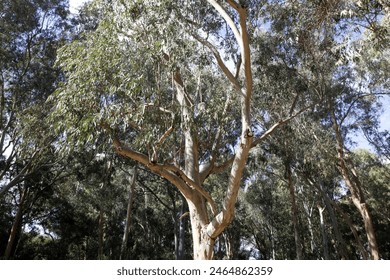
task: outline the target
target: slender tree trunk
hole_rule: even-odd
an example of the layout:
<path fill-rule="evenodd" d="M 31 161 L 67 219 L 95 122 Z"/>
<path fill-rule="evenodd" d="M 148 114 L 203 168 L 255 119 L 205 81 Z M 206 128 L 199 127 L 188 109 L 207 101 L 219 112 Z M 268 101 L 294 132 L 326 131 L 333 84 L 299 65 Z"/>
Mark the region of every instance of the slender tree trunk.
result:
<path fill-rule="evenodd" d="M 299 213 L 296 201 L 294 182 L 293 181 L 291 168 L 288 162 L 285 164 L 286 170 L 286 174 L 288 182 L 288 186 L 290 194 L 291 203 L 292 219 L 294 230 L 294 235 L 296 250 L 296 257 L 299 261 L 303 259 L 303 254 L 301 237 L 299 231 Z"/>
<path fill-rule="evenodd" d="M 14 253 L 15 244 L 18 234 L 19 234 L 22 227 L 23 216 L 24 206 L 28 191 L 28 187 L 25 187 L 21 194 L 20 200 L 18 208 L 13 225 L 11 229 L 10 235 L 8 241 L 4 256 L 5 259 L 9 259 L 13 257 Z"/>
<path fill-rule="evenodd" d="M 307 202 L 308 201 L 303 201 L 303 204 L 307 220 L 310 237 L 310 249 L 313 256 L 314 254 L 316 249 L 316 245 L 314 235 L 313 225 L 312 221 L 313 211 L 313 206 L 309 206 Z"/>
<path fill-rule="evenodd" d="M 276 254 L 275 243 L 274 230 L 272 225 L 270 228 L 270 236 L 271 248 L 272 260 L 276 260 Z"/>
<path fill-rule="evenodd" d="M 226 259 L 228 260 L 232 260 L 234 255 L 233 248 L 233 244 L 232 244 L 229 232 L 224 232 L 223 235 L 225 241 L 225 245 Z"/>
<path fill-rule="evenodd" d="M 329 215 L 333 230 L 337 241 L 335 245 L 335 249 L 340 259 L 349 259 L 348 252 L 346 245 L 339 228 L 339 224 L 336 217 L 334 210 L 337 206 L 337 204 L 331 200 L 327 191 L 325 190 L 322 182 L 318 184 L 316 183 L 310 178 L 305 177 L 306 181 L 312 186 L 316 188 L 321 196 L 325 204 L 325 207 L 324 207 Z"/>
<path fill-rule="evenodd" d="M 328 238 L 327 236 L 326 227 L 324 222 L 323 213 L 325 209 L 325 207 L 321 207 L 318 203 L 317 207 L 319 212 L 320 222 L 320 226 L 322 238 L 323 250 L 323 257 L 325 260 L 329 260 L 330 259 L 329 254 Z"/>
<path fill-rule="evenodd" d="M 319 189 L 320 192 L 322 197 L 325 204 L 325 209 L 326 209 L 328 214 L 329 214 L 330 219 L 336 238 L 337 241 L 336 248 L 337 253 L 341 259 L 349 259 L 348 252 L 345 241 L 343 238 L 339 228 L 339 224 L 336 217 L 334 210 L 332 206 L 332 201 L 329 197 L 329 194 L 324 190 L 323 185 L 324 184 L 320 183 L 317 189 Z"/>
<path fill-rule="evenodd" d="M 174 225 L 174 234 L 175 254 L 176 260 L 185 260 L 185 230 L 187 227 L 187 216 L 189 212 L 187 210 L 187 205 L 186 201 L 183 196 L 180 196 L 181 202 L 178 210 L 176 206 L 176 200 L 178 193 L 176 192 L 169 192 L 173 203 L 172 213 Z"/>
<path fill-rule="evenodd" d="M 310 237 L 310 248 L 311 252 L 313 255 L 315 254 L 316 246 L 314 238 L 314 234 L 312 222 L 311 220 L 312 218 L 311 214 L 310 217 L 308 214 L 307 218 L 308 226 Z"/>
<path fill-rule="evenodd" d="M 366 250 L 364 248 L 363 244 L 362 244 L 358 233 L 351 221 L 348 215 L 339 207 L 337 203 L 330 199 L 329 195 L 324 189 L 322 182 L 318 185 L 314 183 L 312 179 L 307 179 L 309 184 L 317 188 L 321 195 L 325 203 L 326 209 L 330 217 L 333 229 L 337 240 L 337 244 L 335 246 L 337 253 L 341 259 L 349 259 L 348 251 L 346 247 L 346 243 L 345 242 L 340 231 L 337 219 L 334 210 L 338 211 L 342 216 L 344 220 L 348 225 L 356 241 L 358 247 L 362 255 L 363 259 L 368 259 Z"/>
<path fill-rule="evenodd" d="M 337 152 L 339 163 L 340 170 L 344 180 L 351 194 L 351 199 L 353 203 L 358 210 L 363 220 L 364 225 L 368 242 L 370 247 L 371 258 L 375 260 L 379 260 L 379 249 L 377 244 L 375 232 L 372 220 L 361 184 L 357 174 L 353 167 L 348 166 L 346 157 L 344 151 L 344 143 L 340 127 L 337 121 L 336 116 L 334 111 L 332 110 L 333 127 L 335 132 L 337 147 Z"/>
<path fill-rule="evenodd" d="M 362 257 L 364 260 L 368 260 L 369 258 L 368 253 L 364 247 L 360 237 L 356 228 L 353 224 L 350 218 L 336 203 L 332 201 L 332 204 L 335 208 L 342 216 L 345 221 L 348 225 L 352 233 L 353 234 L 358 248 L 361 253 Z"/>
<path fill-rule="evenodd" d="M 104 259 L 104 231 L 105 219 L 104 214 L 103 207 L 100 208 L 99 217 L 99 222 L 98 229 L 99 227 L 98 233 L 99 231 L 98 242 L 99 246 L 98 251 L 98 259 L 100 260 Z"/>
<path fill-rule="evenodd" d="M 186 208 L 186 202 L 183 197 L 182 200 L 180 208 L 179 217 L 179 218 L 176 223 L 177 225 L 176 236 L 177 234 L 175 245 L 176 259 L 179 260 L 184 260 L 185 258 L 185 230 L 187 222 L 186 223 L 187 219 L 185 216 Z"/>
<path fill-rule="evenodd" d="M 125 253 L 127 249 L 127 246 L 129 234 L 131 229 L 132 209 L 134 199 L 135 195 L 135 189 L 137 173 L 137 167 L 135 166 L 133 170 L 133 175 L 131 179 L 128 198 L 127 210 L 125 226 L 124 233 L 123 235 L 121 248 L 120 259 L 122 259 L 125 257 Z"/>
<path fill-rule="evenodd" d="M 172 206 L 173 206 L 171 210 L 172 212 L 172 219 L 174 227 L 174 238 L 175 252 L 175 256 L 176 260 L 177 260 L 181 259 L 179 246 L 180 238 L 180 227 L 181 221 L 183 217 L 184 211 L 183 207 L 177 208 L 176 202 L 177 196 L 177 192 L 174 192 L 172 189 L 168 188 L 167 190 L 170 197 L 172 201 Z"/>

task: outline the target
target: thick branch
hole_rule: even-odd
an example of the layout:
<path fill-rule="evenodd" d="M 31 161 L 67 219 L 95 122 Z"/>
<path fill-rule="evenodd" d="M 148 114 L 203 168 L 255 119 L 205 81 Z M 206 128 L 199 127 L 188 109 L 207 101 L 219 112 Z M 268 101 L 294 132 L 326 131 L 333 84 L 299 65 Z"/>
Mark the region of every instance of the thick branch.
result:
<path fill-rule="evenodd" d="M 242 51 L 241 49 L 243 63 L 244 63 L 245 76 L 246 80 L 246 88 L 247 100 L 250 100 L 253 88 L 253 82 L 251 66 L 250 48 L 249 43 L 249 36 L 248 34 L 246 21 L 247 19 L 247 9 L 243 8 L 240 8 L 239 10 L 241 31 L 242 35 Z"/>
<path fill-rule="evenodd" d="M 213 215 L 216 215 L 217 213 L 217 209 L 215 201 L 213 199 L 210 194 L 199 185 L 195 182 L 186 176 L 183 171 L 178 168 L 174 166 L 169 166 L 169 169 L 173 170 L 176 174 L 179 174 L 179 177 L 183 179 L 188 185 L 196 191 L 200 193 L 206 200 L 209 205 Z"/>
<path fill-rule="evenodd" d="M 136 161 L 147 167 L 148 169 L 161 176 L 168 180 L 180 190 L 184 196 L 189 196 L 191 191 L 185 182 L 178 176 L 171 171 L 169 171 L 168 165 L 163 165 L 155 164 L 151 163 L 149 157 L 141 153 L 135 151 L 123 145 L 122 144 L 113 130 L 108 124 L 102 123 L 101 125 L 110 135 L 112 139 L 115 152 L 119 155 Z"/>
<path fill-rule="evenodd" d="M 141 153 L 132 150 L 128 148 L 123 146 L 117 137 L 109 126 L 106 124 L 102 125 L 105 129 L 109 131 L 113 139 L 113 145 L 117 153 L 122 156 L 132 159 L 142 164 L 155 173 L 163 177 L 169 181 L 173 184 L 182 192 L 184 196 L 189 197 L 191 194 L 190 189 L 194 190 L 200 193 L 205 198 L 209 205 L 213 214 L 215 215 L 217 211 L 216 205 L 209 193 L 202 188 L 194 181 L 190 178 L 179 168 L 173 165 L 161 164 L 154 164 L 150 163 L 149 157 Z"/>
<path fill-rule="evenodd" d="M 253 134 L 251 130 L 251 117 L 250 110 L 252 91 L 252 75 L 251 68 L 249 42 L 246 24 L 247 10 L 240 6 L 238 10 L 240 17 L 240 24 L 243 37 L 235 35 L 239 45 L 240 45 L 242 57 L 244 62 L 246 88 L 240 88 L 241 96 L 241 124 L 242 130 L 239 144 L 233 160 L 228 182 L 222 211 L 207 225 L 207 233 L 211 238 L 215 238 L 220 235 L 233 219 L 235 206 L 245 166 L 252 144 L 253 138 Z M 214 1 L 208 0 L 227 21 L 226 17 L 231 20 L 223 9 Z M 231 0 L 230 4 L 234 4 Z"/>
<path fill-rule="evenodd" d="M 198 184 L 199 184 L 199 161 L 197 141 L 196 134 L 192 129 L 193 125 L 193 115 L 191 111 L 191 107 L 192 105 L 190 101 L 187 97 L 187 93 L 184 86 L 179 70 L 176 70 L 173 76 L 173 80 L 176 88 L 176 97 L 181 107 L 182 127 L 184 138 L 184 155 L 185 167 L 184 167 L 186 176 L 190 178 Z"/>

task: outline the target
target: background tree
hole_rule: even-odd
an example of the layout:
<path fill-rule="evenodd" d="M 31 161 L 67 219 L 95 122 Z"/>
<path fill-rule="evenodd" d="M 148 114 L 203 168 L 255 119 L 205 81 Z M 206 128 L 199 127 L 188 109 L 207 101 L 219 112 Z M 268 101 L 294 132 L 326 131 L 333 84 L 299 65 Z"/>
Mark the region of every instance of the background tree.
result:
<path fill-rule="evenodd" d="M 45 187 L 47 176 L 51 176 L 46 166 L 52 162 L 51 144 L 53 139 L 42 120 L 48 115 L 49 107 L 44 105 L 47 97 L 54 91 L 59 79 L 60 71 L 53 65 L 56 58 L 56 50 L 61 43 L 61 34 L 66 26 L 66 19 L 67 13 L 65 1 L 22 1 L 3 1 L 0 5 L 1 14 L 0 25 L 1 32 L 0 73 L 0 148 L 1 152 L 0 161 L 0 195 L 6 204 L 16 207 L 14 221 L 8 232 L 9 236 L 4 254 L 4 258 L 12 258 L 25 217 L 33 204 L 38 198 Z M 36 181 L 41 179 L 43 183 Z"/>

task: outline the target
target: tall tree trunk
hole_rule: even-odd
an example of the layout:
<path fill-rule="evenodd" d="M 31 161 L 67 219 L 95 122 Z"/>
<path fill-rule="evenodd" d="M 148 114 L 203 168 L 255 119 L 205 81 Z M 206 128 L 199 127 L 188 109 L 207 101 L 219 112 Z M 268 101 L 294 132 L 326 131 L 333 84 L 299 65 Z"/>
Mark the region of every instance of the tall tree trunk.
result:
<path fill-rule="evenodd" d="M 128 197 L 127 211 L 126 215 L 126 219 L 124 232 L 122 240 L 121 250 L 120 255 L 120 259 L 122 259 L 125 257 L 125 253 L 127 250 L 127 246 L 129 234 L 131 229 L 132 209 L 134 199 L 135 195 L 135 189 L 137 174 L 137 166 L 135 166 L 133 170 L 133 175 L 131 179 Z"/>
<path fill-rule="evenodd" d="M 24 206 L 28 192 L 28 188 L 26 186 L 21 193 L 21 195 L 20 200 L 15 218 L 10 234 L 4 256 L 5 259 L 9 259 L 13 257 L 14 254 L 15 244 L 18 234 L 19 234 L 22 227 L 23 216 Z"/>
<path fill-rule="evenodd" d="M 335 246 L 337 253 L 341 259 L 349 259 L 348 251 L 346 247 L 346 244 L 344 240 L 340 231 L 337 219 L 335 213 L 334 209 L 341 214 L 344 220 L 348 225 L 355 239 L 360 252 L 361 252 L 363 259 L 368 259 L 366 250 L 365 250 L 358 233 L 355 227 L 352 223 L 349 217 L 339 206 L 339 205 L 330 198 L 329 195 L 324 188 L 322 182 L 318 185 L 314 183 L 313 179 L 306 178 L 310 185 L 314 186 L 318 190 L 322 197 L 325 203 L 326 209 L 330 217 L 333 229 L 337 240 L 337 244 Z"/>
<path fill-rule="evenodd" d="M 325 260 L 329 260 L 330 259 L 329 254 L 328 238 L 327 236 L 326 227 L 324 222 L 323 213 L 325 209 L 325 207 L 321 207 L 318 203 L 317 207 L 319 212 L 320 222 L 320 226 L 322 239 L 323 249 L 323 257 Z"/>
<path fill-rule="evenodd" d="M 348 225 L 352 233 L 353 234 L 358 248 L 361 253 L 362 257 L 364 260 L 368 260 L 369 259 L 368 254 L 368 252 L 366 251 L 356 228 L 352 222 L 350 218 L 338 205 L 338 204 L 332 201 L 332 204 L 337 211 L 341 214 L 344 220 Z"/>
<path fill-rule="evenodd" d="M 332 201 L 329 194 L 324 188 L 323 182 L 316 184 L 312 178 L 308 178 L 305 173 L 305 179 L 309 184 L 317 189 L 323 200 L 326 206 L 324 207 L 329 215 L 333 230 L 337 241 L 335 245 L 335 249 L 340 259 L 349 259 L 348 252 L 346 245 L 339 228 L 339 224 L 336 217 L 334 209 L 338 205 L 333 201 Z"/>
<path fill-rule="evenodd" d="M 332 202 L 333 202 L 323 188 L 322 184 L 321 183 L 319 189 L 320 187 L 321 194 L 325 204 L 325 208 L 327 212 L 329 215 L 333 230 L 335 234 L 337 242 L 336 247 L 336 251 L 340 258 L 341 259 L 349 259 L 348 250 L 347 250 L 345 241 L 340 231 L 339 224 L 336 217 L 334 209 L 334 207 L 332 207 Z"/>
<path fill-rule="evenodd" d="M 105 220 L 103 208 L 102 206 L 100 209 L 99 215 L 98 230 L 99 235 L 98 238 L 98 246 L 99 244 L 98 251 L 98 259 L 100 260 L 104 259 L 104 230 Z"/>
<path fill-rule="evenodd" d="M 184 260 L 185 258 L 185 230 L 187 222 L 186 214 L 186 202 L 183 197 L 181 197 L 182 201 L 180 207 L 179 215 L 179 219 L 176 219 L 176 225 L 177 228 L 175 232 L 176 236 L 177 236 L 175 242 L 175 249 L 176 259 L 179 260 Z"/>
<path fill-rule="evenodd" d="M 223 236 L 225 241 L 225 245 L 226 259 L 228 260 L 232 260 L 234 255 L 233 248 L 232 240 L 230 235 L 228 231 L 223 234 Z"/>
<path fill-rule="evenodd" d="M 272 225 L 270 227 L 270 235 L 269 235 L 271 246 L 271 250 L 272 260 L 276 260 L 276 255 L 275 244 L 274 229 Z"/>
<path fill-rule="evenodd" d="M 296 251 L 296 257 L 298 260 L 302 260 L 303 258 L 302 242 L 299 230 L 299 214 L 298 207 L 296 201 L 294 182 L 293 181 L 291 167 L 288 161 L 285 165 L 286 171 L 286 175 L 288 182 L 289 194 L 290 192 L 291 205 L 292 219 L 294 230 L 294 235 Z"/>
<path fill-rule="evenodd" d="M 377 244 L 375 232 L 372 220 L 370 213 L 360 181 L 356 172 L 353 167 L 353 165 L 349 166 L 347 163 L 347 159 L 344 152 L 344 143 L 340 127 L 337 121 L 337 119 L 334 111 L 332 109 L 331 111 L 333 123 L 333 127 L 335 132 L 337 148 L 337 152 L 339 163 L 339 167 L 344 180 L 351 194 L 351 199 L 353 203 L 358 210 L 363 220 L 364 225 L 368 242 L 370 247 L 371 258 L 375 260 L 379 260 L 379 249 Z"/>
<path fill-rule="evenodd" d="M 185 260 L 185 230 L 187 227 L 187 217 L 189 213 L 187 210 L 187 204 L 185 199 L 183 196 L 179 195 L 181 202 L 178 209 L 176 205 L 176 200 L 179 192 L 168 191 L 171 197 L 173 206 L 172 212 L 172 216 L 174 224 L 174 234 L 175 254 L 176 260 Z"/>
<path fill-rule="evenodd" d="M 314 257 L 314 255 L 316 248 L 316 244 L 314 238 L 314 233 L 312 220 L 313 212 L 313 206 L 309 206 L 307 201 L 304 200 L 303 203 L 304 208 L 307 220 L 309 233 L 310 235 L 310 247 L 311 253 Z"/>
<path fill-rule="evenodd" d="M 193 259 L 212 259 L 213 255 L 215 239 L 223 232 L 233 219 L 235 206 L 244 170 L 253 141 L 253 134 L 251 122 L 251 99 L 253 91 L 253 81 L 251 67 L 251 59 L 247 23 L 248 9 L 243 5 L 235 5 L 233 1 L 228 1 L 229 6 L 234 9 L 239 20 L 240 32 L 235 22 L 218 2 L 214 0 L 207 0 L 216 10 L 229 26 L 234 34 L 240 49 L 240 54 L 243 62 L 242 67 L 245 77 L 244 82 L 235 77 L 226 66 L 218 50 L 208 41 L 199 37 L 195 33 L 191 34 L 202 44 L 210 50 L 222 72 L 230 82 L 240 100 L 241 122 L 241 131 L 240 142 L 234 155 L 222 164 L 218 164 L 221 135 L 222 125 L 217 129 L 206 168 L 199 170 L 199 148 L 193 108 L 193 103 L 180 74 L 180 69 L 175 70 L 172 77 L 176 91 L 176 99 L 180 107 L 181 129 L 184 146 L 179 148 L 184 154 L 184 162 L 180 160 L 172 163 L 159 164 L 157 152 L 152 158 L 122 145 L 115 132 L 109 125 L 102 123 L 103 127 L 108 130 L 113 138 L 113 146 L 118 154 L 137 161 L 145 166 L 150 170 L 168 180 L 180 191 L 187 201 L 190 217 L 193 241 Z M 226 192 L 220 212 L 217 212 L 216 203 L 202 185 L 205 179 L 211 174 L 225 170 L 230 167 L 229 179 L 226 183 Z M 171 126 L 155 144 L 154 151 L 158 151 L 158 149 L 173 129 Z M 278 122 L 258 139 L 257 143 L 269 135 L 284 122 Z M 210 222 L 206 202 L 210 209 L 212 218 Z M 171 54 L 164 54 L 164 59 L 169 60 Z M 229 98 L 226 98 L 225 109 L 229 103 Z M 229 112 L 226 109 L 224 114 Z M 241 63 L 237 66 L 241 67 Z"/>

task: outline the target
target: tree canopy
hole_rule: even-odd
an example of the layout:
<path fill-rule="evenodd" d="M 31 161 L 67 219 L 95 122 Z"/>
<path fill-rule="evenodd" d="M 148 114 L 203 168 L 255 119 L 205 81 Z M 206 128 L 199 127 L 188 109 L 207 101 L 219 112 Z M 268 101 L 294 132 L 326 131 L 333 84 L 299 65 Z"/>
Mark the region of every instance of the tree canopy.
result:
<path fill-rule="evenodd" d="M 378 210 L 387 205 L 380 194 L 385 194 L 389 187 L 386 181 L 388 132 L 380 128 L 381 97 L 389 94 L 389 4 L 385 1 L 278 1 L 192 0 L 184 1 L 156 0 L 150 1 L 94 0 L 86 4 L 76 16 L 69 16 L 63 1 L 12 1 L 2 4 L 2 55 L 5 59 L 2 68 L 1 145 L 4 170 L 1 180 L 2 217 L 0 221 L 10 229 L 2 233 L 2 238 L 8 238 L 7 248 L 0 248 L 6 258 L 29 258 L 30 243 L 41 245 L 43 258 L 178 258 L 210 259 L 214 258 L 367 259 L 388 258 L 386 231 L 390 222 Z M 355 131 L 362 131 L 376 150 L 376 154 L 352 150 Z M 51 245 L 60 248 L 58 256 L 50 255 L 47 250 Z M 36 12 L 23 16 L 28 8 L 20 9 L 26 3 Z M 95 235 L 88 231 L 89 226 L 96 228 Z M 28 232 L 23 224 L 36 229 Z M 22 245 L 19 251 L 15 239 Z"/>

